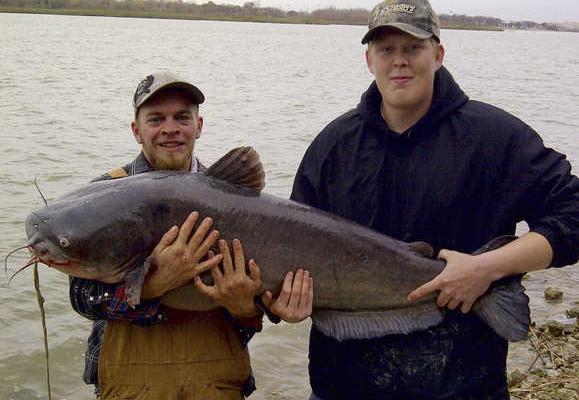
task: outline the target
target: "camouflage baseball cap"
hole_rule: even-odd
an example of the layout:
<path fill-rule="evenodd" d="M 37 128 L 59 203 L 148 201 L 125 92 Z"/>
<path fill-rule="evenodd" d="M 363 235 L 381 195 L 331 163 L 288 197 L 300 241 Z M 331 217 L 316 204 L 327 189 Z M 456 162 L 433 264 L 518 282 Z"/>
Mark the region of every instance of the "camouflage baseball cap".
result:
<path fill-rule="evenodd" d="M 203 103 L 205 99 L 203 93 L 194 85 L 169 72 L 160 72 L 158 73 L 154 73 L 148 76 L 141 81 L 135 91 L 133 98 L 133 106 L 135 114 L 136 115 L 140 107 L 158 91 L 172 88 L 176 88 L 182 90 L 189 95 L 190 95 L 194 103 L 198 105 Z"/>
<path fill-rule="evenodd" d="M 362 44 L 365 44 L 372 40 L 376 34 L 381 28 L 388 27 L 395 28 L 421 39 L 426 39 L 434 36 L 438 41 L 440 38 L 440 30 L 438 17 L 427 0 L 387 0 L 376 5 L 370 14 L 368 25 L 369 29 L 362 40 Z"/>

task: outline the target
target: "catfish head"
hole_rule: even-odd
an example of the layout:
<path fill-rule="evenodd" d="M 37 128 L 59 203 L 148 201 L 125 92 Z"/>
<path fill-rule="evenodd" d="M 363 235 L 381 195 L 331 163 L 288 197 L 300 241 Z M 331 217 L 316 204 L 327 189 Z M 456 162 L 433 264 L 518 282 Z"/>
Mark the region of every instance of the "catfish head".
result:
<path fill-rule="evenodd" d="M 125 276 L 143 262 L 150 253 L 149 246 L 145 245 L 138 218 L 129 214 L 129 218 L 123 218 L 122 208 L 104 207 L 99 202 L 99 198 L 92 196 L 90 203 L 78 198 L 62 199 L 30 214 L 25 221 L 29 250 L 37 260 L 70 276 L 100 281 L 106 283 L 116 283 L 124 280 Z"/>

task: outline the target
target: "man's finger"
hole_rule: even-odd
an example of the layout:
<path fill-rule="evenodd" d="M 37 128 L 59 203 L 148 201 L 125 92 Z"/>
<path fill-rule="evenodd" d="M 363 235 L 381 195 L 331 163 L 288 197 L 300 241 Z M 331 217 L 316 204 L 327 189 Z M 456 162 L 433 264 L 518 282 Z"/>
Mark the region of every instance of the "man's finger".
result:
<path fill-rule="evenodd" d="M 256 262 L 252 259 L 249 262 L 249 274 L 252 281 L 257 282 L 261 285 L 261 272 L 259 267 Z"/>
<path fill-rule="evenodd" d="M 443 308 L 448 304 L 450 300 L 450 296 L 443 292 L 441 292 L 438 297 L 437 299 L 437 303 L 438 307 Z"/>
<path fill-rule="evenodd" d="M 233 267 L 234 273 L 246 275 L 245 266 L 245 261 L 243 249 L 241 243 L 238 239 L 234 239 L 232 243 L 233 247 L 234 262 Z"/>
<path fill-rule="evenodd" d="M 313 279 L 309 271 L 304 271 L 304 281 L 302 289 L 301 297 L 300 302 L 300 307 L 307 310 L 311 313 L 313 304 Z"/>
<path fill-rule="evenodd" d="M 222 273 L 220 268 L 217 266 L 210 270 L 216 286 L 221 286 L 224 279 L 223 273 Z"/>
<path fill-rule="evenodd" d="M 261 299 L 264 305 L 268 308 L 272 305 L 273 299 L 273 294 L 269 291 L 267 291 L 262 294 Z"/>
<path fill-rule="evenodd" d="M 453 251 L 444 249 L 443 249 L 439 251 L 437 258 L 440 259 L 444 260 L 448 260 L 448 258 Z"/>
<path fill-rule="evenodd" d="M 293 280 L 294 276 L 293 271 L 289 271 L 286 275 L 279 295 L 275 302 L 280 304 L 284 307 L 287 307 L 289 301 L 291 290 Z"/>
<path fill-rule="evenodd" d="M 219 246 L 221 253 L 223 256 L 223 266 L 224 274 L 227 275 L 233 273 L 233 268 L 231 255 L 227 242 L 224 240 L 219 240 Z"/>
<path fill-rule="evenodd" d="M 194 271 L 193 272 L 195 276 L 212 269 L 217 268 L 222 259 L 222 255 L 220 254 L 218 255 L 213 257 L 207 260 L 206 260 L 194 267 Z"/>
<path fill-rule="evenodd" d="M 454 310 L 460 305 L 461 301 L 460 299 L 452 298 L 448 303 L 446 307 L 450 310 Z"/>
<path fill-rule="evenodd" d="M 414 302 L 419 300 L 438 290 L 436 278 L 424 284 L 410 293 L 408 296 L 408 301 Z"/>
<path fill-rule="evenodd" d="M 292 308 L 296 308 L 299 306 L 299 302 L 301 298 L 301 294 L 303 281 L 304 272 L 302 268 L 298 268 L 294 277 L 291 290 L 291 294 L 288 305 Z"/>
<path fill-rule="evenodd" d="M 197 249 L 202 242 L 203 242 L 207 235 L 213 223 L 212 217 L 205 217 L 199 226 L 195 231 L 192 236 L 189 240 L 188 245 L 190 249 Z"/>
<path fill-rule="evenodd" d="M 194 278 L 194 282 L 195 286 L 200 292 L 209 297 L 213 297 L 212 296 L 216 290 L 214 286 L 210 286 L 205 284 L 199 276 L 195 276 Z"/>
<path fill-rule="evenodd" d="M 177 226 L 173 226 L 164 234 L 157 245 L 155 249 L 160 251 L 172 244 L 175 240 L 179 231 L 179 229 Z"/>
<path fill-rule="evenodd" d="M 198 212 L 191 212 L 185 221 L 182 225 L 179 231 L 179 234 L 177 240 L 184 244 L 185 243 L 186 243 L 199 216 Z"/>
<path fill-rule="evenodd" d="M 462 306 L 461 307 L 461 311 L 464 315 L 465 314 L 469 313 L 472 307 L 473 303 L 474 302 L 463 302 Z"/>
<path fill-rule="evenodd" d="M 199 260 L 203 258 L 207 254 L 210 252 L 210 249 L 215 243 L 219 237 L 220 233 L 216 230 L 214 230 L 206 236 L 201 245 L 197 247 L 193 255 L 193 260 Z M 190 243 L 190 247 L 193 248 Z"/>

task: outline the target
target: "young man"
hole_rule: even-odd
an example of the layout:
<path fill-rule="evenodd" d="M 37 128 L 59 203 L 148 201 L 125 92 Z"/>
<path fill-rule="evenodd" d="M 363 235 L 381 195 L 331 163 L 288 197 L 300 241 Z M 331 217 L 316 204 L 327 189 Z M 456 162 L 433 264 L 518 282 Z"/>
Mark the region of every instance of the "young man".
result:
<path fill-rule="evenodd" d="M 310 378 L 314 399 L 508 399 L 506 372 L 507 343 L 469 311 L 473 303 L 494 281 L 507 276 L 548 267 L 559 267 L 577 262 L 579 237 L 579 181 L 564 156 L 544 146 L 539 136 L 528 126 L 513 116 L 491 105 L 469 100 L 442 64 L 445 53 L 440 40 L 439 21 L 427 0 L 390 0 L 379 3 L 370 14 L 368 31 L 361 42 L 368 45 L 366 53 L 367 66 L 375 78 L 356 108 L 333 121 L 318 135 L 305 154 L 295 179 L 292 198 L 350 219 L 403 241 L 425 241 L 431 243 L 447 264 L 441 275 L 408 294 L 411 302 L 436 292 L 438 305 L 448 310 L 442 323 L 427 330 L 404 335 L 388 335 L 367 340 L 338 341 L 326 336 L 313 326 L 310 339 Z M 470 255 L 495 237 L 514 234 L 516 223 L 524 219 L 531 231 L 500 249 L 479 255 Z"/>
<path fill-rule="evenodd" d="M 194 211 L 179 228 L 175 226 L 165 234 L 152 252 L 150 259 L 153 270 L 148 273 L 142 288 L 141 303 L 133 310 L 127 302 L 124 283 L 112 285 L 78 278 L 71 279 L 70 296 L 73 308 L 82 315 L 95 321 L 88 345 L 84 375 L 85 382 L 94 384 L 102 399 L 242 399 L 254 390 L 246 344 L 256 331 L 261 330 L 262 313 L 255 305 L 254 298 L 261 283 L 258 266 L 250 260 L 248 276 L 240 241 L 233 241 L 233 258 L 225 241 L 219 241 L 220 256 L 206 255 L 219 236 L 216 230 L 211 231 L 212 220 L 207 216 L 202 222 Z M 103 176 L 98 179 L 112 179 L 159 169 L 199 172 L 205 169 L 194 156 L 194 147 L 203 127 L 203 119 L 199 114 L 199 105 L 204 102 L 204 96 L 197 87 L 169 73 L 158 73 L 146 77 L 135 91 L 133 102 L 135 118 L 131 125 L 135 139 L 142 147 L 142 153 L 130 163 Z M 290 322 L 303 319 L 311 312 L 312 283 L 309 274 L 300 269 L 294 275 L 289 273 L 284 282 L 284 291 L 272 305 L 271 293 L 266 293 L 262 300 L 280 317 Z M 168 291 L 192 282 L 200 273 L 213 268 L 215 286 L 206 286 L 197 279 L 196 286 L 223 307 L 207 312 L 190 312 L 171 309 L 160 304 L 159 298 Z M 223 273 L 217 266 L 223 262 Z"/>

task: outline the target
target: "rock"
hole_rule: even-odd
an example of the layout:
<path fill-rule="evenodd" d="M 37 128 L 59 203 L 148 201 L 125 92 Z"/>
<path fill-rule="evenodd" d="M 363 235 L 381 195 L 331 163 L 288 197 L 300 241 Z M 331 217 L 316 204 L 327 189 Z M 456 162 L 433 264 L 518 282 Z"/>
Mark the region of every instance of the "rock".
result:
<path fill-rule="evenodd" d="M 574 391 L 567 389 L 562 388 L 564 389 L 558 389 L 556 392 L 558 396 L 561 400 L 572 400 L 577 399 L 577 393 Z"/>
<path fill-rule="evenodd" d="M 579 318 L 579 306 L 576 306 L 567 311 L 567 314 L 569 318 Z"/>
<path fill-rule="evenodd" d="M 542 369 L 533 369 L 531 372 L 531 374 L 537 377 L 542 378 L 546 377 L 548 375 L 546 371 Z"/>
<path fill-rule="evenodd" d="M 546 300 L 551 301 L 557 301 L 562 300 L 563 296 L 563 291 L 557 288 L 548 287 L 545 291 L 544 294 Z"/>
<path fill-rule="evenodd" d="M 515 369 L 508 377 L 508 386 L 510 387 L 519 385 L 524 382 L 527 378 L 527 374 L 526 374 L 522 372 L 518 369 Z"/>
<path fill-rule="evenodd" d="M 573 391 L 575 393 L 579 394 L 579 382 L 569 382 L 571 383 L 566 383 L 564 387 L 569 390 Z"/>
<path fill-rule="evenodd" d="M 564 334 L 570 334 L 574 332 L 576 324 L 576 320 L 574 318 L 572 319 L 550 320 L 546 322 L 543 326 L 549 334 L 556 337 L 561 336 Z"/>

